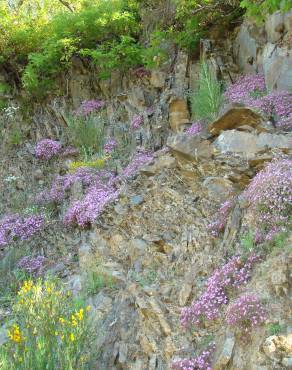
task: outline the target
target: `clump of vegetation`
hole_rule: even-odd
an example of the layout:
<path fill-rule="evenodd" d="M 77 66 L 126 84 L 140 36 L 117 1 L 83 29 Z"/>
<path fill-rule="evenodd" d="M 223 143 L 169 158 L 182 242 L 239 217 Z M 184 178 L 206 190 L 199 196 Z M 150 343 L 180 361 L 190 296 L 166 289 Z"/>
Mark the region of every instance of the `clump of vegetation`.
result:
<path fill-rule="evenodd" d="M 9 340 L 2 348 L 0 355 L 0 362 L 2 370 L 41 369 L 46 369 L 50 370 L 61 369 L 85 369 L 88 365 L 90 360 L 89 353 L 92 337 L 89 331 L 88 312 L 91 309 L 75 303 L 73 298 L 69 293 L 58 287 L 57 283 L 51 280 L 39 280 L 35 283 L 30 280 L 24 282 L 16 297 L 12 307 L 13 311 L 12 319 L 8 326 L 8 334 Z"/>
<path fill-rule="evenodd" d="M 86 116 L 82 115 L 78 116 L 79 115 L 71 116 L 68 120 L 68 136 L 72 142 L 73 145 L 80 149 L 83 154 L 85 159 L 88 161 L 94 153 L 100 156 L 104 155 L 103 154 L 103 150 L 105 142 L 105 125 L 104 120 L 100 117 L 90 114 Z"/>
<path fill-rule="evenodd" d="M 233 303 L 228 307 L 226 315 L 226 322 L 230 325 L 236 328 L 240 331 L 241 338 L 245 340 L 250 337 L 251 332 L 253 328 L 263 325 L 267 318 L 266 311 L 262 304 L 259 300 L 255 295 L 242 295 Z"/>
<path fill-rule="evenodd" d="M 96 66 L 99 78 L 108 78 L 114 70 L 118 70 L 122 72 L 132 69 L 136 69 L 144 66 L 148 69 L 158 68 L 168 61 L 168 44 L 175 44 L 191 53 L 197 49 L 200 40 L 214 24 L 230 25 L 247 10 L 247 15 L 258 18 L 279 9 L 283 11 L 291 8 L 291 0 L 277 1 L 268 0 L 255 2 L 248 0 L 229 0 L 224 2 L 199 0 L 177 0 L 176 11 L 170 18 L 160 23 L 155 30 L 147 34 L 146 41 L 141 27 L 140 10 L 154 7 L 148 1 L 122 0 L 94 0 L 90 1 L 80 0 L 61 1 L 57 0 L 24 0 L 14 5 L 7 1 L 2 1 L 0 7 L 0 14 L 2 22 L 2 30 L 0 38 L 0 64 L 13 73 L 16 85 L 24 87 L 30 97 L 40 99 L 44 98 L 48 93 L 61 93 L 58 89 L 56 82 L 59 75 L 71 67 L 74 59 L 82 58 L 86 64 L 91 63 Z"/>
<path fill-rule="evenodd" d="M 211 72 L 210 69 L 206 63 L 202 63 L 200 69 L 200 75 L 198 83 L 198 91 L 194 92 L 191 98 L 192 110 L 194 117 L 199 120 L 203 119 L 208 121 L 216 119 L 223 101 L 222 85 Z"/>
<path fill-rule="evenodd" d="M 264 169 L 255 176 L 243 194 L 243 195 L 250 205 L 249 210 L 256 225 L 254 239 L 256 243 L 267 242 L 271 241 L 279 233 L 284 233 L 291 228 L 291 209 L 292 187 L 292 161 L 288 159 L 279 159 L 267 164 Z"/>
<path fill-rule="evenodd" d="M 292 1 L 290 0 L 262 0 L 264 1 L 256 0 L 257 1 L 251 0 L 242 0 L 240 4 L 242 8 L 246 9 L 247 13 L 247 15 L 255 19 L 259 22 L 263 22 L 265 18 L 268 14 L 271 14 L 279 10 L 283 12 L 285 12 L 291 9 L 292 7 Z"/>

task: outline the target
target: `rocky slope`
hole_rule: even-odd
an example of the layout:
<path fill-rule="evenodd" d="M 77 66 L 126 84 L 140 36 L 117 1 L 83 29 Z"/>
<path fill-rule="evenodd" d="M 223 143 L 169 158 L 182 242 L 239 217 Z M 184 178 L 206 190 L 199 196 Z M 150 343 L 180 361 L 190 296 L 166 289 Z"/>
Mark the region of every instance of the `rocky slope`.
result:
<path fill-rule="evenodd" d="M 188 358 L 200 353 L 211 342 L 216 342 L 213 369 L 263 370 L 291 368 L 292 354 L 289 296 L 291 285 L 290 267 L 292 238 L 290 233 L 280 247 L 264 252 L 261 260 L 256 263 L 246 284 L 230 293 L 230 304 L 243 294 L 254 294 L 264 302 L 267 312 L 265 324 L 253 330 L 247 342 L 242 340 L 238 331 L 225 323 L 226 306 L 215 321 L 190 330 L 182 327 L 180 321 L 181 308 L 188 306 L 203 293 L 209 277 L 235 255 L 243 253 L 241 237 L 249 220 L 249 206 L 239 196 L 264 164 L 274 158 L 292 157 L 292 136 L 288 130 L 274 126 L 266 117 L 245 106 L 233 105 L 226 107 L 218 119 L 198 134 L 192 135 L 183 130 L 191 124 L 185 92 L 196 84 L 198 64 L 190 62 L 183 53 L 178 53 L 173 63 L 173 69 L 154 72 L 141 78 L 113 76 L 107 84 L 92 88 L 92 81 L 86 71 L 73 73 L 70 83 L 70 101 L 63 99 L 35 108 L 32 123 L 27 132 L 27 143 L 8 152 L 6 147 L 1 147 L 0 188 L 1 195 L 0 214 L 28 208 L 37 193 L 51 184 L 55 175 L 67 173 L 69 160 L 64 158 L 42 165 L 35 158 L 33 144 L 38 137 L 61 137 L 62 127 L 66 125 L 64 110 L 71 103 L 75 109 L 82 100 L 89 99 L 98 92 L 107 98 L 107 113 L 111 125 L 132 119 L 136 113 L 143 115 L 145 123 L 137 135 L 138 140 L 142 135 L 142 144 L 156 150 L 152 161 L 140 168 L 139 173 L 123 183 L 117 200 L 109 204 L 90 230 L 67 229 L 59 222 L 65 208 L 53 209 L 44 230 L 30 241 L 16 244 L 16 248 L 2 248 L 2 262 L 13 263 L 29 249 L 48 258 L 44 271 L 60 276 L 75 295 L 87 289 L 93 315 L 100 320 L 95 349 L 100 355 L 94 368 L 99 370 L 114 369 L 141 370 L 170 369 L 172 362 L 177 356 Z M 207 53 L 209 64 L 229 82 L 237 75 L 238 67 L 233 63 L 232 42 L 216 40 L 212 47 L 212 53 L 208 54 L 206 42 L 202 52 Z M 235 199 L 226 216 L 224 232 L 213 236 L 209 225 L 215 222 L 220 204 L 231 199 Z M 78 185 L 70 190 L 67 199 L 75 199 L 82 190 Z M 243 25 L 236 42 L 244 49 L 246 41 L 240 41 L 240 37 L 248 37 Z M 1 285 L 5 286 L 6 271 L 3 266 L 1 273 Z M 283 22 L 290 33 L 291 27 L 288 15 Z M 282 71 L 275 87 L 282 86 L 283 76 Z M 95 276 L 103 277 L 101 286 L 94 282 Z M 277 43 L 268 31 L 269 42 Z M 242 52 L 239 57 L 244 61 L 248 56 Z M 1 317 L 5 317 L 8 312 L 1 308 Z M 289 55 L 281 64 L 290 63 Z M 9 133 L 9 119 L 4 129 Z M 147 114 L 146 107 L 154 110 Z"/>

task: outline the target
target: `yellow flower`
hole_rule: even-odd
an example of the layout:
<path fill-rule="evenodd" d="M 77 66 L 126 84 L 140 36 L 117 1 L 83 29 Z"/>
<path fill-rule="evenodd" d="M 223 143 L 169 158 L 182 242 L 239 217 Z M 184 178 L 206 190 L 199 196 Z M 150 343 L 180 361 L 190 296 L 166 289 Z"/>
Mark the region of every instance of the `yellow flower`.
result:
<path fill-rule="evenodd" d="M 91 306 L 89 305 L 86 307 L 86 311 L 89 312 L 91 310 Z"/>
<path fill-rule="evenodd" d="M 24 281 L 24 283 L 22 287 L 18 293 L 19 295 L 28 293 L 33 287 L 33 282 L 30 280 L 26 281 Z"/>
<path fill-rule="evenodd" d="M 8 337 L 13 341 L 16 343 L 20 343 L 22 339 L 21 332 L 18 325 L 16 324 L 14 324 L 12 329 L 10 330 L 8 330 Z"/>
<path fill-rule="evenodd" d="M 75 337 L 73 333 L 70 333 L 70 340 L 73 342 L 75 339 Z"/>
<path fill-rule="evenodd" d="M 60 317 L 59 320 L 60 323 L 63 324 L 65 323 L 65 321 L 63 317 Z"/>
<path fill-rule="evenodd" d="M 35 327 L 33 330 L 33 334 L 36 335 L 37 333 L 37 329 Z"/>
<path fill-rule="evenodd" d="M 59 334 L 56 330 L 55 332 L 55 336 L 58 336 Z"/>
<path fill-rule="evenodd" d="M 84 316 L 84 310 L 82 307 L 79 311 L 79 312 L 76 313 L 76 317 L 77 317 L 79 321 L 82 321 Z"/>
<path fill-rule="evenodd" d="M 74 315 L 72 315 L 71 318 L 71 322 L 72 326 L 77 326 L 77 321 Z"/>

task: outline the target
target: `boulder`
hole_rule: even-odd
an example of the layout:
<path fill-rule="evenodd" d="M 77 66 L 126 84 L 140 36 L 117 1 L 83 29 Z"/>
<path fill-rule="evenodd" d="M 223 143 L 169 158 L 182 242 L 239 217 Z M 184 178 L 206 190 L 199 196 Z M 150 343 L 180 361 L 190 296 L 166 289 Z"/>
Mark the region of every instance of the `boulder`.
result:
<path fill-rule="evenodd" d="M 171 129 L 175 132 L 179 132 L 182 131 L 185 125 L 186 124 L 190 122 L 190 117 L 186 101 L 180 98 L 174 98 L 176 99 L 172 99 L 169 105 L 169 121 Z"/>
<path fill-rule="evenodd" d="M 251 133 L 234 130 L 230 130 L 222 132 L 214 143 L 216 149 L 224 153 L 228 152 L 241 154 L 244 158 L 253 158 L 256 154 L 264 151 L 270 149 L 292 150 L 292 135 L 277 134 L 265 133 L 263 132 L 258 135 L 254 133 Z"/>
<path fill-rule="evenodd" d="M 212 144 L 207 140 L 202 139 L 197 136 L 191 136 L 185 133 L 181 133 L 181 134 L 170 136 L 167 141 L 167 146 L 171 149 L 173 153 L 185 159 L 191 160 L 210 159 L 214 153 L 214 148 Z"/>
<path fill-rule="evenodd" d="M 227 179 L 220 177 L 209 177 L 204 180 L 203 185 L 207 189 L 209 197 L 214 200 L 216 201 L 220 201 L 221 203 L 227 199 L 233 191 L 233 185 L 231 181 Z"/>
<path fill-rule="evenodd" d="M 245 125 L 249 126 L 254 127 L 260 124 L 262 120 L 262 117 L 251 109 L 247 107 L 243 106 L 235 105 L 231 105 L 226 109 L 224 114 L 223 114 L 215 121 L 210 124 L 208 128 L 211 134 L 216 135 L 220 134 L 221 131 L 226 130 L 234 129 Z"/>
<path fill-rule="evenodd" d="M 145 174 L 149 176 L 152 176 L 158 173 L 164 168 L 174 168 L 176 164 L 176 162 L 175 158 L 169 155 L 165 155 L 157 158 L 155 160 L 153 164 L 149 164 L 144 166 L 140 169 L 140 172 Z"/>
<path fill-rule="evenodd" d="M 274 335 L 267 338 L 264 343 L 263 346 L 263 350 L 265 354 L 268 358 L 277 362 L 281 362 L 282 358 L 287 358 L 292 356 L 292 334 L 288 334 L 287 336 L 282 336 L 284 335 L 278 336 Z"/>

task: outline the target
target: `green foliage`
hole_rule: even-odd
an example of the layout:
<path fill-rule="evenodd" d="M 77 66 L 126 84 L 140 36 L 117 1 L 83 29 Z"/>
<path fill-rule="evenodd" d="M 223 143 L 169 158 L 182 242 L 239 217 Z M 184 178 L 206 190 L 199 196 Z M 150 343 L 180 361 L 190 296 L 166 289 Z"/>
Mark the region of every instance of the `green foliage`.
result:
<path fill-rule="evenodd" d="M 254 250 L 255 245 L 254 244 L 254 235 L 252 231 L 251 230 L 240 239 L 241 245 L 245 252 L 248 253 Z"/>
<path fill-rule="evenodd" d="M 67 293 L 53 280 L 39 280 L 35 283 L 30 280 L 24 282 L 15 299 L 12 308 L 13 312 L 11 320 L 8 325 L 8 334 L 9 340 L 0 354 L 1 356 L 0 363 L 6 363 L 9 357 L 9 369 L 21 370 L 30 369 L 40 370 L 45 369 L 51 370 L 60 369 L 86 369 L 89 362 L 89 351 L 92 339 L 92 336 L 89 330 L 88 312 L 90 308 L 80 307 L 80 304 L 76 305 L 74 300 L 71 295 Z"/>
<path fill-rule="evenodd" d="M 103 150 L 105 138 L 105 131 L 104 129 L 105 125 L 104 120 L 100 117 L 96 117 L 92 115 L 88 117 L 79 116 L 75 115 L 76 116 L 70 116 L 67 121 L 68 125 L 68 135 L 74 146 L 81 149 L 82 152 L 86 161 L 89 161 L 89 158 L 96 152 L 100 157 L 103 153 Z"/>
<path fill-rule="evenodd" d="M 242 0 L 240 4 L 242 8 L 246 9 L 247 15 L 248 16 L 255 19 L 259 22 L 263 22 L 267 15 L 275 12 L 278 10 L 285 12 L 291 9 L 292 7 L 292 0 Z"/>
<path fill-rule="evenodd" d="M 211 72 L 207 64 L 202 62 L 200 69 L 200 74 L 198 84 L 198 90 L 191 95 L 192 112 L 195 119 L 199 119 L 214 120 L 218 116 L 219 110 L 223 102 L 222 85 Z"/>
<path fill-rule="evenodd" d="M 269 324 L 267 330 L 268 328 L 268 332 L 270 336 L 274 335 L 278 335 L 283 329 L 283 327 L 278 323 L 272 323 L 274 324 Z"/>
<path fill-rule="evenodd" d="M 166 48 L 167 44 L 171 38 L 170 32 L 164 31 L 155 31 L 150 35 L 150 39 L 148 47 L 143 49 L 142 58 L 144 66 L 148 69 L 155 69 L 160 67 L 164 63 L 168 60 L 168 56 Z"/>
<path fill-rule="evenodd" d="M 114 283 L 112 277 L 104 275 L 103 273 L 95 271 L 90 271 L 92 272 L 88 272 L 86 279 L 85 286 L 85 291 L 86 295 L 92 296 L 92 295 L 96 294 L 102 289 L 106 287 L 110 288 L 111 290 L 114 286 Z"/>
<path fill-rule="evenodd" d="M 101 66 L 101 75 L 108 76 L 110 71 L 115 68 L 129 68 L 141 62 L 138 43 L 136 46 L 135 37 L 139 34 L 138 9 L 137 2 L 129 0 L 98 0 L 88 1 L 76 0 L 62 3 L 58 0 L 39 0 L 29 1 L 23 0 L 18 8 L 12 9 L 5 3 L 0 4 L 0 15 L 4 20 L 1 26 L 5 31 L 0 37 L 0 62 L 7 64 L 21 74 L 23 85 L 32 97 L 44 98 L 48 92 L 55 89 L 55 81 L 59 74 L 69 68 L 72 62 L 72 56 L 85 53 L 96 57 L 103 62 Z M 98 50 L 102 55 L 96 55 Z"/>
<path fill-rule="evenodd" d="M 141 53 L 141 48 L 136 42 L 134 38 L 127 36 L 121 36 L 120 40 L 111 42 L 103 43 L 99 48 L 94 50 L 88 49 L 84 49 L 80 51 L 80 55 L 84 56 L 88 56 L 92 58 L 93 64 L 97 66 L 99 71 L 99 77 L 102 79 L 106 79 L 110 77 L 111 73 L 115 70 L 125 71 L 130 68 L 139 66 L 142 62 Z"/>

